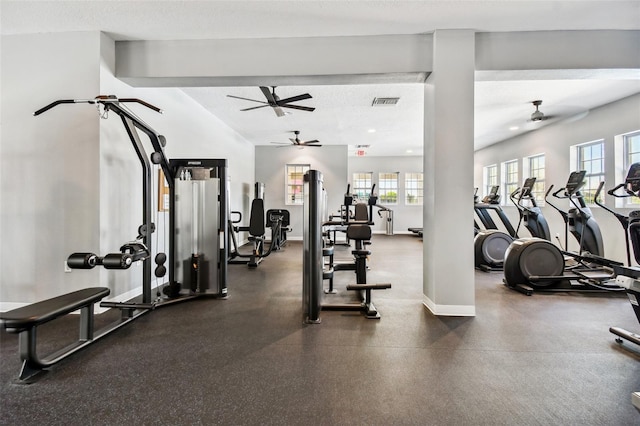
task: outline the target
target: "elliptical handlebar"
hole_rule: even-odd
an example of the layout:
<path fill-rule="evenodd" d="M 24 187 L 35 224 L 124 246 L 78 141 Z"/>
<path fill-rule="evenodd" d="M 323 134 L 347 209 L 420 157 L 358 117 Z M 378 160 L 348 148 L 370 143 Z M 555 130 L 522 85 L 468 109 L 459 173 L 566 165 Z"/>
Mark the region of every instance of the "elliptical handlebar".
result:
<path fill-rule="evenodd" d="M 631 197 L 636 195 L 627 189 L 626 188 L 626 183 L 622 183 L 620 184 L 619 184 L 613 188 L 607 191 L 608 194 L 614 197 L 619 198 L 626 198 Z M 623 194 L 618 194 L 615 192 L 621 188 L 625 188 L 625 193 Z"/>
<path fill-rule="evenodd" d="M 523 207 L 519 204 L 522 198 L 521 187 L 517 187 L 509 196 L 510 200 L 519 210 Z M 520 195 L 519 196 L 516 201 L 516 195 Z"/>

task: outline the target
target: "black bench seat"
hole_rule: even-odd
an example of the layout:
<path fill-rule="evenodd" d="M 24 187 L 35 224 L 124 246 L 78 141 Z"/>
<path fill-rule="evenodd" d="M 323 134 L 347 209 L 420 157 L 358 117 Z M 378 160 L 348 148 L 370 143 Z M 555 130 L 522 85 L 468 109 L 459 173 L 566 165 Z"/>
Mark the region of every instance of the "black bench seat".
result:
<path fill-rule="evenodd" d="M 34 376 L 46 368 L 56 363 L 82 348 L 93 342 L 94 338 L 94 323 L 93 319 L 94 305 L 111 292 L 107 287 L 94 287 L 76 291 L 38 302 L 6 312 L 0 313 L 0 319 L 8 332 L 19 333 L 20 354 L 23 364 L 20 376 L 20 380 L 26 380 Z M 36 330 L 38 326 L 77 310 L 81 310 L 80 321 L 80 335 L 78 341 L 44 358 L 39 358 L 37 352 Z"/>

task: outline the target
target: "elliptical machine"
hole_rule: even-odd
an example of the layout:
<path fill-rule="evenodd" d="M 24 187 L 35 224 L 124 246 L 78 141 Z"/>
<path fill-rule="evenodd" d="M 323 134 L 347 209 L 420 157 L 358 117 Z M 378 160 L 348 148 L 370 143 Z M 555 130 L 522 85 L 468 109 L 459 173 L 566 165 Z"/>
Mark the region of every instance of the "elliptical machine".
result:
<path fill-rule="evenodd" d="M 538 206 L 532 191 L 536 181 L 536 177 L 531 177 L 526 179 L 517 195 L 517 199 L 511 196 L 511 200 L 518 210 L 520 218 L 516 232 L 518 232 L 521 224 L 525 226 L 533 237 L 541 238 L 547 240 L 551 239 L 549 227 L 547 222 L 539 206 Z"/>
<path fill-rule="evenodd" d="M 623 289 L 614 283 L 615 274 L 613 268 L 622 265 L 622 263 L 602 258 L 602 237 L 600 231 L 584 201 L 580 190 L 584 185 L 585 171 L 576 171 L 571 173 L 566 186 L 553 194 L 556 198 L 569 200 L 575 207 L 563 215 L 566 224 L 565 243 L 567 243 L 569 230 L 578 240 L 581 246 L 578 253 L 563 251 L 549 241 L 539 238 L 518 239 L 511 244 L 505 253 L 504 270 L 504 284 L 513 289 L 529 296 L 535 291 L 619 291 Z M 597 255 L 584 250 L 589 241 L 589 248 L 598 250 Z M 603 181 L 596 192 L 595 199 L 599 195 L 604 183 Z M 565 255 L 573 264 L 568 266 L 565 262 Z M 547 200 L 550 205 L 562 213 L 563 212 Z M 551 186 L 546 195 L 552 191 Z"/>
<path fill-rule="evenodd" d="M 627 267 L 621 266 L 613 267 L 617 275 L 616 283 L 625 289 L 637 319 L 640 323 L 640 268 L 631 266 L 631 258 L 630 241 L 633 246 L 634 258 L 636 263 L 640 264 L 640 210 L 633 210 L 626 216 L 610 209 L 596 198 L 596 204 L 617 218 L 624 230 L 627 259 Z M 635 163 L 630 166 L 624 183 L 617 185 L 606 193 L 617 198 L 640 197 L 640 163 Z M 616 342 L 622 344 L 624 340 L 640 345 L 640 334 L 634 333 L 618 327 L 610 327 L 609 331 L 616 336 Z M 624 189 L 623 194 L 618 191 Z"/>
<path fill-rule="evenodd" d="M 481 203 L 474 203 L 474 210 L 483 225 L 486 229 L 475 233 L 474 244 L 474 251 L 475 267 L 486 272 L 502 270 L 505 252 L 507 248 L 515 238 L 519 238 L 511 223 L 499 204 L 500 197 L 498 193 L 499 186 L 492 186 L 490 193 L 482 199 Z M 489 211 L 494 211 L 502 223 L 507 232 L 500 231 L 491 216 Z M 474 228 L 478 227 L 474 220 Z"/>

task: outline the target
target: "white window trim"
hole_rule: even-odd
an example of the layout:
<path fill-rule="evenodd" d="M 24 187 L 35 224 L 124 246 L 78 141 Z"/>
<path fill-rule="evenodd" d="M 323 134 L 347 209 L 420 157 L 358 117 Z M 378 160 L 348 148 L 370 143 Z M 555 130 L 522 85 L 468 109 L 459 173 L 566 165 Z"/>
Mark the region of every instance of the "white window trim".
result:
<path fill-rule="evenodd" d="M 378 172 L 378 200 L 381 205 L 399 205 L 400 179 L 400 172 Z M 380 184 L 380 174 L 396 174 L 396 185 L 395 189 L 396 195 L 396 202 L 386 202 L 382 200 L 381 192 L 382 188 Z"/>
<path fill-rule="evenodd" d="M 580 168 L 579 161 L 579 156 L 578 154 L 581 148 L 591 145 L 594 145 L 600 143 L 603 145 L 603 161 L 603 180 L 606 175 L 606 153 L 604 153 L 604 148 L 606 148 L 605 138 L 601 138 L 590 141 L 570 146 L 570 170 L 575 171 Z M 597 204 L 592 202 L 590 203 L 585 200 L 585 203 L 591 208 L 598 208 Z M 591 175 L 586 175 L 585 178 L 589 177 Z"/>
<path fill-rule="evenodd" d="M 502 195 L 501 198 L 501 205 L 503 206 L 512 205 L 510 198 L 511 191 L 508 189 L 508 185 L 512 185 L 515 184 L 518 188 L 520 177 L 520 167 L 518 159 L 511 159 L 513 160 L 508 160 L 501 163 L 501 168 L 499 176 L 502 178 L 499 183 L 501 190 Z M 515 162 L 517 169 L 517 174 L 515 182 L 506 182 L 507 176 L 508 176 L 507 165 Z"/>
<path fill-rule="evenodd" d="M 544 184 L 544 189 L 545 193 L 547 189 L 546 180 L 547 171 L 546 168 L 546 155 L 543 151 L 542 153 L 533 154 L 526 157 L 523 157 L 522 162 L 523 165 L 522 170 L 522 181 L 527 178 L 532 177 L 531 163 L 531 159 L 538 157 L 545 157 L 545 179 L 543 180 Z M 542 200 L 536 200 L 536 202 L 539 207 L 543 207 L 545 205 L 544 194 Z M 538 179 L 536 179 L 536 183 L 539 183 Z"/>
<path fill-rule="evenodd" d="M 424 202 L 424 173 L 422 172 L 405 172 L 404 186 L 405 201 L 405 205 L 408 206 L 423 206 Z M 421 193 L 419 197 L 422 201 L 418 203 L 408 203 L 408 193 L 406 183 L 407 185 L 407 176 L 410 175 L 418 175 L 418 174 L 422 176 L 422 186 Z"/>
<path fill-rule="evenodd" d="M 290 206 L 300 206 L 304 204 L 304 183 L 303 186 L 303 193 L 302 202 L 296 203 L 292 202 L 289 198 L 289 192 L 288 190 L 290 185 L 289 182 L 289 175 L 288 170 L 290 166 L 295 167 L 307 167 L 307 170 L 310 170 L 311 168 L 310 164 L 292 163 L 287 163 L 284 168 L 285 180 L 284 178 L 285 183 L 284 192 L 285 205 Z"/>

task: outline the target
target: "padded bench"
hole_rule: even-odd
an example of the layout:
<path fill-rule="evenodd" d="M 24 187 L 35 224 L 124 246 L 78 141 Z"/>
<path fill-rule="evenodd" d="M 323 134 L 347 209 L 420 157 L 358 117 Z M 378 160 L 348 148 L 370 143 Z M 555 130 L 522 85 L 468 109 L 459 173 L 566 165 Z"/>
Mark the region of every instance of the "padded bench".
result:
<path fill-rule="evenodd" d="M 0 314 L 4 328 L 10 333 L 19 333 L 20 356 L 23 363 L 19 378 L 23 380 L 27 380 L 49 367 L 93 342 L 94 338 L 94 305 L 109 294 L 110 290 L 105 287 L 94 287 L 76 291 L 49 299 L 38 302 Z M 79 337 L 78 341 L 43 358 L 39 357 L 37 353 L 37 327 L 43 324 L 70 313 L 81 309 Z"/>

